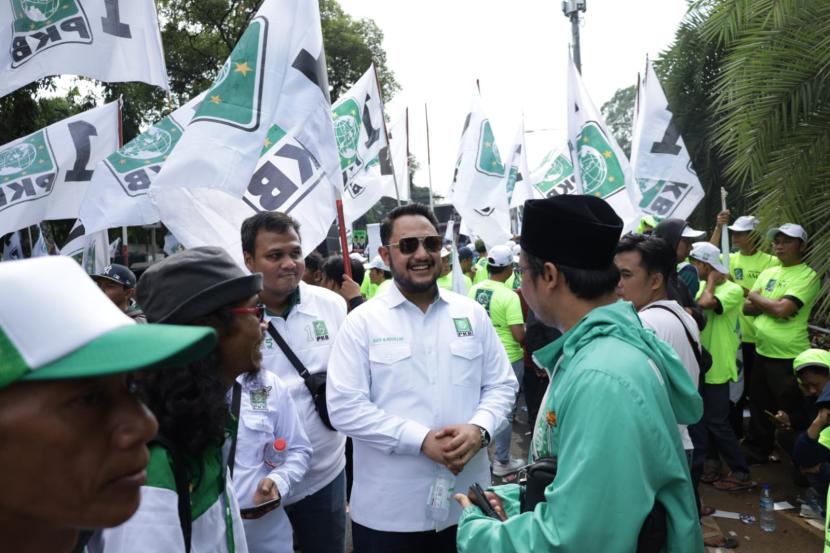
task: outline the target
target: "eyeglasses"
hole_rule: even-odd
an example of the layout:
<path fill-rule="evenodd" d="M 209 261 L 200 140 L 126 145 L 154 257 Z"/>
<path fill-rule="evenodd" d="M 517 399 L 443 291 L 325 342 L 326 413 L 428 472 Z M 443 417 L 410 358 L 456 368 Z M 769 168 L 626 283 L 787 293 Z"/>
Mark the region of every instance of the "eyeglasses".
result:
<path fill-rule="evenodd" d="M 400 239 L 397 244 L 388 244 L 387 247 L 397 247 L 401 253 L 406 255 L 414 253 L 418 248 L 420 244 L 423 244 L 424 249 L 430 253 L 436 253 L 441 250 L 443 243 L 443 238 L 437 234 L 424 237 L 408 237 Z"/>
<path fill-rule="evenodd" d="M 254 307 L 245 307 L 231 308 L 226 310 L 236 315 L 241 315 L 252 314 L 256 316 L 261 323 L 264 319 L 265 311 L 265 304 L 259 304 Z"/>

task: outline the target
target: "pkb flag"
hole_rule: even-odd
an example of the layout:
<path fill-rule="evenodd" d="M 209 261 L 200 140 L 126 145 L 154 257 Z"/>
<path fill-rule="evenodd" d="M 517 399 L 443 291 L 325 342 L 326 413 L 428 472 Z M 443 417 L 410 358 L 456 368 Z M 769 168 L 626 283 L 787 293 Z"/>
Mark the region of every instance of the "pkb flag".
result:
<path fill-rule="evenodd" d="M 36 80 L 50 75 L 71 74 L 86 76 L 107 82 L 140 81 L 169 89 L 154 0 L 2 0 L 0 7 L 0 98 Z"/>
<path fill-rule="evenodd" d="M 47 220 L 77 218 L 82 200 L 94 173 L 92 169 L 101 160 L 116 149 L 118 144 L 118 103 L 114 102 L 68 118 L 20 139 L 0 147 L 0 235 Z"/>

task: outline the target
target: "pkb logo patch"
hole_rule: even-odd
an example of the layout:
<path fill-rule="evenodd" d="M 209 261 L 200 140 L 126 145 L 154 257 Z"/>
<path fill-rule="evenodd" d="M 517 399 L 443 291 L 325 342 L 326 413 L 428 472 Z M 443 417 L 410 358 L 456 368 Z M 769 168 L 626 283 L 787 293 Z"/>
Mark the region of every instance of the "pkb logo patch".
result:
<path fill-rule="evenodd" d="M 453 320 L 457 336 L 462 337 L 466 337 L 473 336 L 473 330 L 470 322 L 468 318 L 464 317 L 465 318 L 453 318 Z"/>
<path fill-rule="evenodd" d="M 317 320 L 312 322 L 315 339 L 317 341 L 325 341 L 330 339 L 329 335 L 325 321 L 321 320 Z"/>
<path fill-rule="evenodd" d="M 41 52 L 58 45 L 69 43 L 91 44 L 93 40 L 87 16 L 78 0 L 10 0 L 14 19 L 11 49 L 11 65 L 13 69 L 21 66 Z"/>
<path fill-rule="evenodd" d="M 58 172 L 58 167 L 47 136 L 46 132 L 42 130 L 35 133 L 23 140 L 0 150 L 0 212 L 21 203 L 38 199 L 50 194 Z"/>

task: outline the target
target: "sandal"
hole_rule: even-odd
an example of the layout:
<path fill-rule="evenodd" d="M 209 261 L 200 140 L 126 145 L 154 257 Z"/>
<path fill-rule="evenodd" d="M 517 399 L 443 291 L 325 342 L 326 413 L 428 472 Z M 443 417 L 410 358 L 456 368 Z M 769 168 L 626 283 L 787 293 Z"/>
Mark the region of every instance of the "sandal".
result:
<path fill-rule="evenodd" d="M 701 520 L 701 530 L 703 535 L 703 539 L 705 547 L 729 549 L 733 549 L 737 548 L 739 544 L 735 538 L 731 536 L 725 536 L 720 530 L 715 521 L 711 520 L 708 523 Z"/>
<path fill-rule="evenodd" d="M 739 478 L 730 473 L 726 478 L 722 478 L 712 484 L 715 489 L 728 492 L 736 492 L 750 490 L 756 487 L 757 483 L 749 479 L 748 476 L 744 479 Z"/>
<path fill-rule="evenodd" d="M 707 484 L 713 484 L 721 479 L 721 475 L 716 472 L 704 472 L 700 479 L 701 482 Z"/>

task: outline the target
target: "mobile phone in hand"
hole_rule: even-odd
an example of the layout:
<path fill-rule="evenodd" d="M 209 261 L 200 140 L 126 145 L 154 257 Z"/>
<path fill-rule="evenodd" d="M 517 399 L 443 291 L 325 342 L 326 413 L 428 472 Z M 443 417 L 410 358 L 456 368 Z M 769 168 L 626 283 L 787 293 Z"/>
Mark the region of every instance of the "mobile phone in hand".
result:
<path fill-rule="evenodd" d="M 257 519 L 274 510 L 280 506 L 281 502 L 281 496 L 252 507 L 240 509 L 241 518 L 249 520 L 253 519 Z"/>
<path fill-rule="evenodd" d="M 472 493 L 471 501 L 482 510 L 483 513 L 489 517 L 494 518 L 501 521 L 502 519 L 492 506 L 486 496 L 484 491 L 478 483 L 476 483 L 468 489 L 471 495 Z"/>

